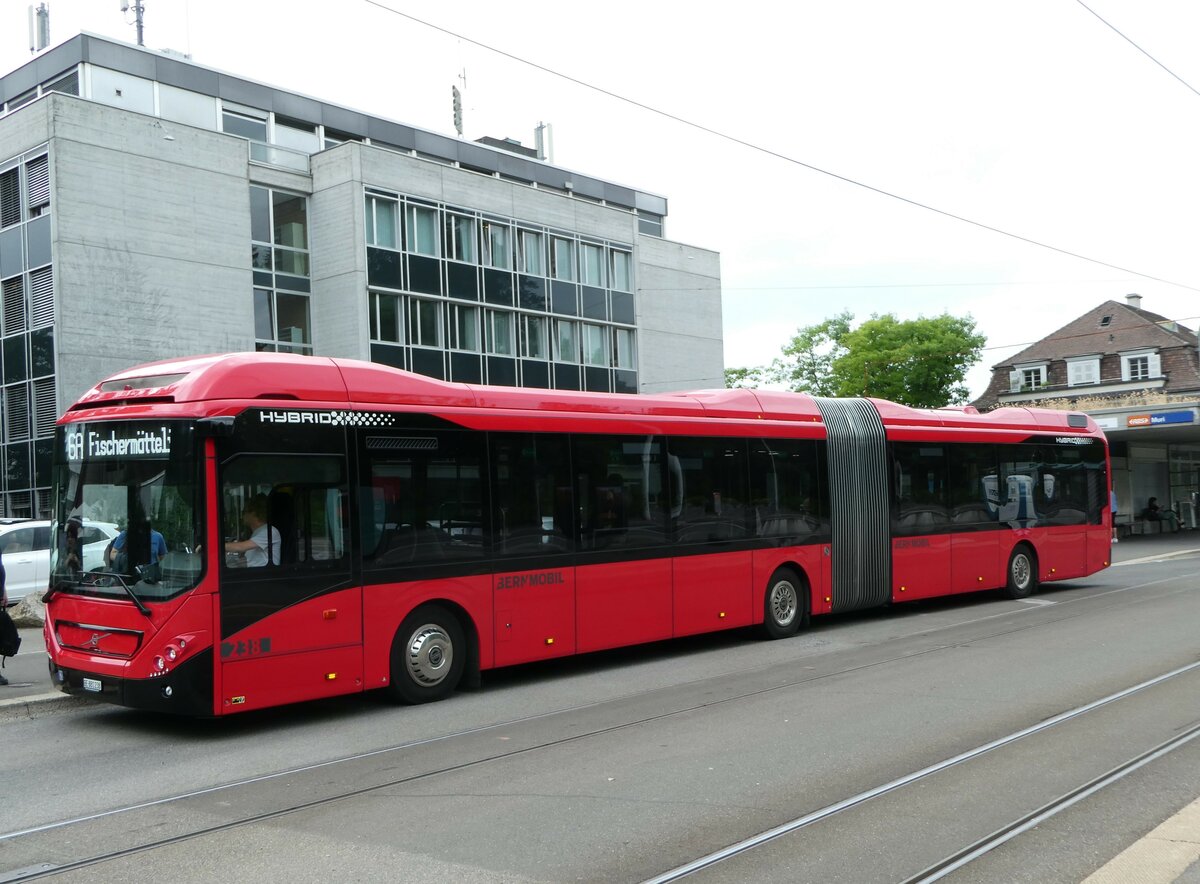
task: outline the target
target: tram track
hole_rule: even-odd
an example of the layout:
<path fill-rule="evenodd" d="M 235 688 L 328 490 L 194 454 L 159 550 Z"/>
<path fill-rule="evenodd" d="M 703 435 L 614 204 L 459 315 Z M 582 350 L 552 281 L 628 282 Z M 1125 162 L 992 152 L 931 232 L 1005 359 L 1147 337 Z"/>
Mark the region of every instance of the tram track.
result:
<path fill-rule="evenodd" d="M 937 643 L 896 654 L 885 655 L 859 665 L 834 667 L 829 670 L 780 681 L 755 690 L 731 690 L 728 695 L 636 716 L 602 727 L 590 727 L 560 739 L 534 740 L 505 751 L 485 752 L 456 764 L 433 765 L 410 774 L 380 778 L 355 788 L 342 788 L 310 800 L 294 801 L 206 826 L 183 826 L 179 831 L 122 848 L 64 862 L 28 865 L 8 873 L 0 872 L 0 881 L 23 881 L 95 867 L 141 853 L 336 804 L 384 790 L 428 780 L 653 723 L 673 717 L 887 665 L 946 650 L 961 642 Z M 609 700 L 559 709 L 338 758 L 95 813 L 0 834 L 0 846 L 13 846 L 40 836 L 59 838 L 72 830 L 103 823 L 117 817 L 217 797 L 228 797 L 247 787 L 288 778 L 298 779 L 354 762 L 372 762 L 396 753 L 410 753 L 425 748 L 492 735 L 562 716 L 597 710 Z M 1019 617 L 1026 611 L 1042 613 L 1033 622 L 1009 624 L 997 629 L 979 630 L 968 639 L 975 642 L 1048 626 L 1082 613 L 1090 607 L 1084 604 L 1078 612 L 1071 610 L 1072 602 L 1095 600 L 1122 590 L 1062 600 L 1052 608 L 1010 610 L 913 633 L 903 638 L 908 641 L 927 639 L 946 629 L 958 629 L 1002 617 Z M 962 763 L 1008 743 L 1055 726 L 1200 667 L 1198 663 L 1176 669 L 967 752 L 939 764 L 937 770 Z M 821 819 L 936 772 L 929 767 L 893 783 L 830 806 Z M 1168 581 L 1149 581 L 1143 586 L 1151 586 Z M 737 674 L 742 675 L 759 671 L 753 668 Z M 677 880 L 673 876 L 649 880 Z"/>
<path fill-rule="evenodd" d="M 708 868 L 866 803 L 1031 736 L 1057 727 L 1110 704 L 1115 703 L 1182 675 L 1200 672 L 1200 661 L 1176 669 L 961 753 L 881 785 L 813 811 L 647 879 L 641 884 L 667 884 L 687 878 Z M 917 875 L 904 879 L 903 884 L 925 884 L 942 878 L 1033 827 L 1148 764 L 1200 737 L 1200 722 L 1196 722 L 1183 732 L 1125 761 L 1101 775 L 1060 795 L 1031 812 L 1021 816 L 993 832 L 934 863 Z"/>

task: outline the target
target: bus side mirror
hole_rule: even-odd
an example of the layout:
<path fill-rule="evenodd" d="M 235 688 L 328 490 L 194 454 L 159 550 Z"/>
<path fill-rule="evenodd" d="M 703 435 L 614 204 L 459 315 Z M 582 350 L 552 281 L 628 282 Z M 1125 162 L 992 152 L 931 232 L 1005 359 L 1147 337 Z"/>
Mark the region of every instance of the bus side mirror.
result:
<path fill-rule="evenodd" d="M 234 430 L 234 418 L 230 416 L 206 418 L 196 421 L 197 435 L 202 438 L 213 438 L 232 437 Z"/>

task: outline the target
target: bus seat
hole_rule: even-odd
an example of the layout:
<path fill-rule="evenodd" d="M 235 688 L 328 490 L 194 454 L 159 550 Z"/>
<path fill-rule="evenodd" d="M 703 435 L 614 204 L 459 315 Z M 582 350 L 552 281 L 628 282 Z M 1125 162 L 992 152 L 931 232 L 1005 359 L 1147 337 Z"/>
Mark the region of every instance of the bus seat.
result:
<path fill-rule="evenodd" d="M 280 565 L 294 564 L 298 559 L 297 529 L 293 499 L 290 493 L 282 491 L 272 491 L 268 498 L 269 508 L 269 523 L 278 530 L 281 539 L 279 561 Z"/>

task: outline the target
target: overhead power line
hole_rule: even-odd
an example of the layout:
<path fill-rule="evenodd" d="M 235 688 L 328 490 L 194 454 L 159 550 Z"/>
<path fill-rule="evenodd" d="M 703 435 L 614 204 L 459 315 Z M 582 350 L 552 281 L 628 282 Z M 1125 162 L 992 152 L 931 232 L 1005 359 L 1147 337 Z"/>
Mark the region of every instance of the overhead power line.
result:
<path fill-rule="evenodd" d="M 809 163 L 660 109 L 529 60 L 405 12 L 393 8 L 377 0 L 363 0 L 365 3 L 534 69 L 721 139 L 869 191 L 948 218 L 1037 247 L 1142 278 L 1193 291 L 1200 292 L 1200 288 L 1138 271 L 1075 252 L 959 215 Z"/>
<path fill-rule="evenodd" d="M 1192 92 L 1200 97 L 1200 92 L 1177 74 L 1139 45 L 1081 0 L 1076 0 L 1080 5 L 1154 63 Z"/>

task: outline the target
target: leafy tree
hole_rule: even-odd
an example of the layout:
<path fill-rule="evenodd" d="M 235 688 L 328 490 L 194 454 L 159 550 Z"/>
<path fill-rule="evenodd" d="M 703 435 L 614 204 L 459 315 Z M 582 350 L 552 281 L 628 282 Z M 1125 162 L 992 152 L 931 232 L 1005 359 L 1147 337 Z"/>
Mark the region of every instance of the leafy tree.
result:
<path fill-rule="evenodd" d="M 761 385 L 765 380 L 765 369 L 760 368 L 726 368 L 724 372 L 725 387 L 730 389 L 739 388 L 755 388 Z"/>
<path fill-rule="evenodd" d="M 774 384 L 785 386 L 789 390 L 804 391 L 817 396 L 840 396 L 834 366 L 847 352 L 843 340 L 849 333 L 853 315 L 845 311 L 816 325 L 801 328 L 782 351 L 782 357 L 774 360 L 764 373 Z"/>
<path fill-rule="evenodd" d="M 778 357 L 768 367 L 726 370 L 726 379 L 737 378 L 739 386 L 754 386 L 763 383 L 822 396 L 874 396 L 917 407 L 936 407 L 965 401 L 969 393 L 964 381 L 967 370 L 980 361 L 985 337 L 977 331 L 973 318 L 947 315 L 902 321 L 891 314 L 875 315 L 852 330 L 852 314 L 844 312 L 819 324 L 801 328 Z"/>

